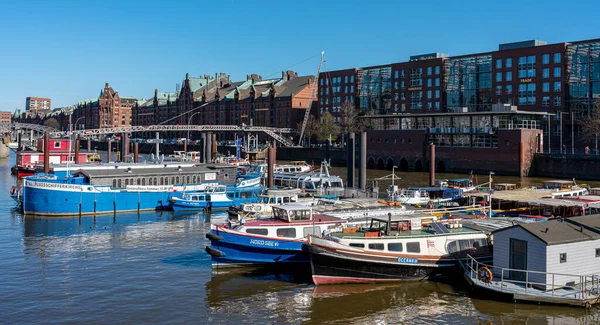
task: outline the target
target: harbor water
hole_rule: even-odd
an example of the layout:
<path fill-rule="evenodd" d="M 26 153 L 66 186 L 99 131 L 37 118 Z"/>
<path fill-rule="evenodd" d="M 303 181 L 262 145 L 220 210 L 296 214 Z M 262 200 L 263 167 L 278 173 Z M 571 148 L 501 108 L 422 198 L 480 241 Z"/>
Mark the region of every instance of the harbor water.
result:
<path fill-rule="evenodd" d="M 211 222 L 226 221 L 226 214 L 175 214 L 171 212 L 120 214 L 115 216 L 60 218 L 25 217 L 14 210 L 15 203 L 8 194 L 16 179 L 9 172 L 15 158 L 13 154 L 7 159 L 0 159 L 0 290 L 0 324 L 121 324 L 144 323 L 189 324 L 488 324 L 600 324 L 600 309 L 585 310 L 576 308 L 500 303 L 472 298 L 460 280 L 454 279 L 446 283 L 424 282 L 385 285 L 351 285 L 314 287 L 306 274 L 275 274 L 260 270 L 212 271 L 209 256 L 203 251 L 208 242 L 205 237 Z M 425 185 L 428 176 L 423 173 L 399 173 L 401 186 Z M 537 183 L 537 179 L 499 178 L 494 181 L 526 184 Z M 372 179 L 391 173 L 390 171 L 370 171 L 368 177 Z M 332 173 L 346 176 L 342 168 L 333 168 Z M 480 175 L 480 183 L 487 181 L 487 175 Z M 438 175 L 448 179 L 457 175 Z M 379 184 L 383 190 L 388 184 Z"/>

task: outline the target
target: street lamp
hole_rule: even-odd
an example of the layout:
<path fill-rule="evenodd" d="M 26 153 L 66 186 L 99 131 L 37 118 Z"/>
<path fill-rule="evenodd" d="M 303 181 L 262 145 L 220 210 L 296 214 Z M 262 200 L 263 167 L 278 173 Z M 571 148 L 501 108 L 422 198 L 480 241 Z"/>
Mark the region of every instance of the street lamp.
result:
<path fill-rule="evenodd" d="M 187 135 L 184 144 L 184 152 L 188 153 L 187 152 L 187 145 L 189 140 L 190 134 L 189 126 L 190 126 L 191 121 L 192 117 L 202 112 L 199 111 L 191 115 L 188 120 L 188 125 L 187 123 L 188 128 Z"/>
<path fill-rule="evenodd" d="M 85 118 L 85 116 L 81 116 L 83 117 L 79 117 L 74 124 L 74 129 L 77 130 L 77 126 L 79 121 L 80 120 Z"/>
<path fill-rule="evenodd" d="M 492 199 L 493 189 L 492 182 L 493 181 L 492 176 L 496 174 L 492 171 L 490 171 L 489 174 L 489 213 L 488 217 L 490 217 L 491 219 L 492 213 Z"/>

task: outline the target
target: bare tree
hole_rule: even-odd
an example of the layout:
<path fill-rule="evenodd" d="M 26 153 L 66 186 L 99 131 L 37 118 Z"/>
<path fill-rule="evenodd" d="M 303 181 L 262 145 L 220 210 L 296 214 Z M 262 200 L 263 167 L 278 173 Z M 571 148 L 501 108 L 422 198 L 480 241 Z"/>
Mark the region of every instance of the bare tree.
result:
<path fill-rule="evenodd" d="M 43 125 L 49 127 L 59 130 L 60 128 L 60 124 L 57 120 L 56 118 L 49 118 L 43 122 Z"/>
<path fill-rule="evenodd" d="M 314 115 L 310 115 L 307 122 L 304 132 L 304 137 L 308 140 L 308 144 L 310 147 L 312 137 L 316 135 L 318 132 L 320 127 L 320 123 L 317 120 Z M 300 131 L 302 128 L 302 123 L 298 123 L 297 127 Z"/>
<path fill-rule="evenodd" d="M 318 140 L 321 141 L 328 140 L 330 137 L 332 141 L 337 140 L 337 138 L 341 132 L 340 126 L 336 124 L 334 118 L 329 112 L 325 112 L 321 117 L 320 126 L 316 135 Z"/>
<path fill-rule="evenodd" d="M 585 138 L 590 139 L 596 138 L 600 133 L 600 100 L 597 100 L 594 104 L 592 108 L 591 115 L 586 119 L 579 121 L 581 128 L 582 133 Z"/>

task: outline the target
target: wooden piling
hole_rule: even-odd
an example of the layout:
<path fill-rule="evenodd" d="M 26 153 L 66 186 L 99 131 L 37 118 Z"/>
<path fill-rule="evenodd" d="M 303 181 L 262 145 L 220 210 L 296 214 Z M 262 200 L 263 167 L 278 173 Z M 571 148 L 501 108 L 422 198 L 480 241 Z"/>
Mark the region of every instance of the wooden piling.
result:
<path fill-rule="evenodd" d="M 47 131 L 44 135 L 44 146 L 43 144 L 44 152 L 44 172 L 45 174 L 49 174 L 50 154 L 49 156 L 50 146 L 50 135 Z"/>
<path fill-rule="evenodd" d="M 429 186 L 434 186 L 435 184 L 435 146 L 432 142 L 430 145 L 430 157 L 429 176 Z"/>

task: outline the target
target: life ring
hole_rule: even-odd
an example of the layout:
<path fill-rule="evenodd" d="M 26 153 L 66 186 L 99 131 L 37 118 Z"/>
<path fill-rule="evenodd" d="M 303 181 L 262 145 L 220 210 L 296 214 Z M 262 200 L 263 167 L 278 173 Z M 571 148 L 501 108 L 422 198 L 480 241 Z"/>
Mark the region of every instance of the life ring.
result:
<path fill-rule="evenodd" d="M 429 209 L 434 209 L 434 204 L 431 200 L 427 203 L 426 208 Z"/>
<path fill-rule="evenodd" d="M 478 279 L 483 282 L 486 283 L 490 283 L 493 278 L 493 274 L 492 273 L 486 266 L 482 267 L 478 270 Z"/>
<path fill-rule="evenodd" d="M 486 214 L 481 213 L 476 215 L 476 219 L 484 219 L 486 218 Z"/>

